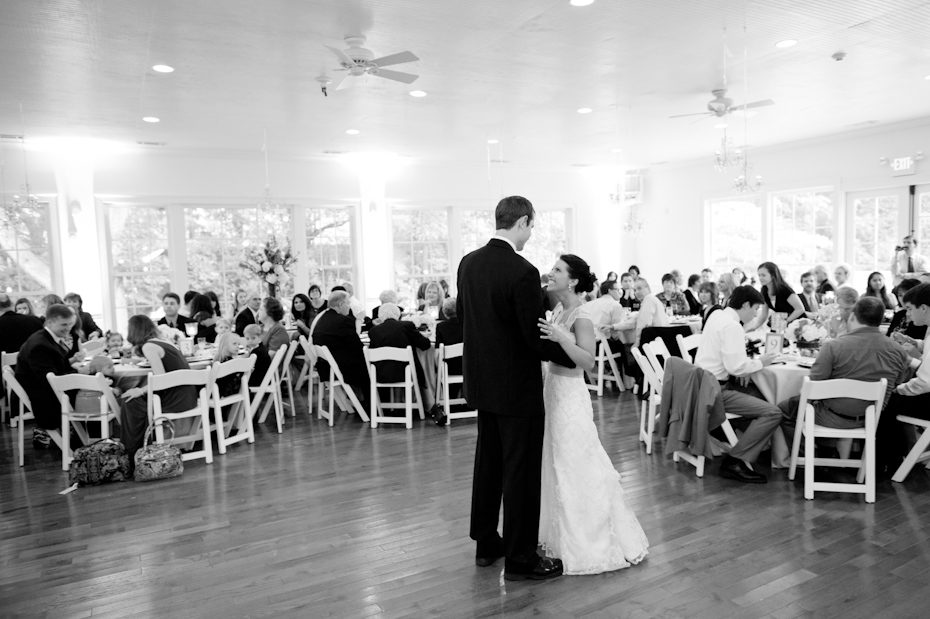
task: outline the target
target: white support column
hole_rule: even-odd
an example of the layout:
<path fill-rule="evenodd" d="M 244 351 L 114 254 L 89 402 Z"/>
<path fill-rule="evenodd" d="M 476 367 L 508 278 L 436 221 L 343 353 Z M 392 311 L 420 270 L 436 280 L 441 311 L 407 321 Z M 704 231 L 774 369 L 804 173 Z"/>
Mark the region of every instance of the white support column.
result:
<path fill-rule="evenodd" d="M 361 198 L 358 221 L 359 227 L 359 280 L 356 284 L 356 295 L 368 308 L 378 305 L 378 296 L 382 290 L 394 287 L 393 254 L 393 238 L 390 209 L 386 199 L 386 180 L 384 172 L 376 166 L 361 166 L 358 170 Z"/>

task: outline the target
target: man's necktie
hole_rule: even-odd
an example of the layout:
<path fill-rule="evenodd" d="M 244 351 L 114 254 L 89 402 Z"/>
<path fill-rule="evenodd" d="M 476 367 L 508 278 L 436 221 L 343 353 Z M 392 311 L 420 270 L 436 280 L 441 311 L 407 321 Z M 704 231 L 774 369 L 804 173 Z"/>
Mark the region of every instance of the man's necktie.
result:
<path fill-rule="evenodd" d="M 908 256 L 907 271 L 909 273 L 914 273 L 915 271 L 913 260 L 911 256 Z"/>

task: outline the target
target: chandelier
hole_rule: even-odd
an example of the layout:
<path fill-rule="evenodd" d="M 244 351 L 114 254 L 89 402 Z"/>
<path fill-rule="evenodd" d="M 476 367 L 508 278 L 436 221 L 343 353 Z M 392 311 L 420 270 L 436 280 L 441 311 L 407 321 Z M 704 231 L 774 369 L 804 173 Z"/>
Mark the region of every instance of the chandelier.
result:
<path fill-rule="evenodd" d="M 735 178 L 732 186 L 734 190 L 740 193 L 755 192 L 759 191 L 763 183 L 761 175 L 752 176 L 751 173 L 753 167 L 749 160 L 749 137 L 748 120 L 749 114 L 745 107 L 742 111 L 744 127 L 744 146 L 742 150 L 742 156 L 740 174 Z M 748 70 L 748 51 L 744 47 L 744 78 L 745 100 L 749 101 Z"/>
<path fill-rule="evenodd" d="M 732 140 L 727 137 L 725 128 L 721 142 L 721 144 L 715 152 L 713 161 L 715 169 L 719 172 L 725 171 L 728 167 L 741 165 L 744 160 L 744 154 L 742 150 L 733 146 Z"/>
<path fill-rule="evenodd" d="M 262 200 L 257 205 L 258 208 L 263 210 L 274 209 L 280 206 L 278 202 L 272 198 L 270 181 L 267 140 L 267 132 L 263 130 L 263 143 L 262 150 L 264 157 L 264 162 L 265 182 Z"/>
<path fill-rule="evenodd" d="M 732 186 L 734 190 L 740 193 L 755 192 L 759 191 L 763 184 L 762 175 L 751 176 L 752 166 L 748 161 L 748 157 L 744 157 L 742 164 L 741 174 L 735 178 Z"/>

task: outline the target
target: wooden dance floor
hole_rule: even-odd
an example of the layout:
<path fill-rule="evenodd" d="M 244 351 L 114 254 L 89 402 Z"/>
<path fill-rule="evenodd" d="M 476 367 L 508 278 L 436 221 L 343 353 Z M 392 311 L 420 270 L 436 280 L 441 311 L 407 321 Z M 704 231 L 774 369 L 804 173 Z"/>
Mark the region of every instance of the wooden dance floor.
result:
<path fill-rule="evenodd" d="M 502 563 L 479 569 L 473 563 L 474 545 L 467 537 L 475 420 L 457 421 L 450 429 L 419 422 L 411 432 L 397 426 L 373 429 L 343 415 L 332 428 L 303 414 L 276 435 L 270 423 L 259 430 L 256 445 L 237 444 L 211 465 L 190 461 L 181 479 L 149 483 L 124 483 L 81 489 L 63 497 L 57 493 L 67 485 L 57 452 L 34 452 L 29 444 L 24 469 L 16 466 L 10 427 L 0 429 L 0 616 L 95 617 L 470 617 L 474 616 L 723 617 L 924 617 L 930 600 L 930 470 L 919 467 L 904 484 L 880 482 L 877 503 L 867 506 L 861 496 L 826 493 L 804 501 L 801 477 L 789 483 L 784 471 L 773 472 L 767 485 L 747 486 L 719 478 L 712 464 L 703 480 L 695 478 L 692 468 L 655 452 L 649 457 L 636 439 L 638 407 L 627 393 L 594 404 L 602 440 L 620 472 L 627 497 L 651 541 L 650 556 L 638 566 L 612 573 L 533 584 L 504 582 Z"/>

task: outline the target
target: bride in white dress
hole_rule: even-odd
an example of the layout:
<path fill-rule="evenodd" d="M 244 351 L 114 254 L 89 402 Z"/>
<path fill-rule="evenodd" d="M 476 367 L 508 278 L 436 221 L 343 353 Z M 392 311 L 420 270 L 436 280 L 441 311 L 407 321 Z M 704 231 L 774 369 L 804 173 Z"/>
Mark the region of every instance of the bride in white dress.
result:
<path fill-rule="evenodd" d="M 562 255 L 549 274 L 548 290 L 560 301 L 549 321 L 539 321 L 542 337 L 559 343 L 576 364 L 576 368 L 568 369 L 550 362 L 544 385 L 545 423 L 541 478 L 541 499 L 539 540 L 547 556 L 562 558 L 565 574 L 595 574 L 627 567 L 640 561 L 647 555 L 648 541 L 635 515 L 626 505 L 619 475 L 600 442 L 593 419 L 593 410 L 582 368 L 592 368 L 594 364 L 595 336 L 593 324 L 583 308 L 579 293 L 592 291 L 594 277 L 585 261 L 575 255 Z"/>

